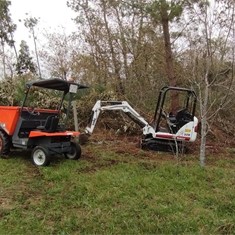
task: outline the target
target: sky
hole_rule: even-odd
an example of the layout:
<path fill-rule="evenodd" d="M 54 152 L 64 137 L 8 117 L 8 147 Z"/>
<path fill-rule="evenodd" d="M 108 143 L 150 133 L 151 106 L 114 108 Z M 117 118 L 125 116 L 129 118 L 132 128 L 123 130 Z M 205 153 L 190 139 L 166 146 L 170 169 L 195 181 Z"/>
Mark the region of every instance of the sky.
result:
<path fill-rule="evenodd" d="M 65 32 L 69 34 L 70 33 L 76 30 L 76 26 L 72 20 L 75 16 L 75 13 L 69 8 L 68 8 L 66 4 L 67 0 L 11 0 L 11 4 L 10 8 L 11 17 L 14 23 L 17 24 L 17 29 L 14 35 L 14 39 L 18 48 L 21 40 L 25 40 L 30 47 L 30 49 L 33 49 L 33 40 L 30 36 L 28 29 L 24 27 L 23 19 L 24 19 L 30 16 L 40 18 L 36 30 L 38 40 L 44 38 L 41 36 L 45 30 L 48 32 L 55 32 L 64 28 Z M 20 19 L 23 21 L 19 22 L 19 20 Z M 28 15 L 25 14 L 28 13 Z"/>

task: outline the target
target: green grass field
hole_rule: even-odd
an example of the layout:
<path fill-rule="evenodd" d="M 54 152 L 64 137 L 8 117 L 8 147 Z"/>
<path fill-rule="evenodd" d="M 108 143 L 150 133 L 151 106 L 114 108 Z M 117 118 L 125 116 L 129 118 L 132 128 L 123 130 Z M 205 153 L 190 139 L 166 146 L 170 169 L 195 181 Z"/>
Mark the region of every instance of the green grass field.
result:
<path fill-rule="evenodd" d="M 134 147 L 122 149 L 122 143 L 117 144 L 110 142 L 101 144 L 90 144 L 83 147 L 83 157 L 77 161 L 72 161 L 61 158 L 54 159 L 49 167 L 40 168 L 34 167 L 31 163 L 27 152 L 20 153 L 15 151 L 9 159 L 0 159 L 0 234 L 190 234 L 235 234 L 235 159 L 232 154 L 224 156 L 209 156 L 206 169 L 199 168 L 198 157 L 194 156 L 181 156 L 178 161 L 171 155 L 165 153 L 145 152 Z"/>

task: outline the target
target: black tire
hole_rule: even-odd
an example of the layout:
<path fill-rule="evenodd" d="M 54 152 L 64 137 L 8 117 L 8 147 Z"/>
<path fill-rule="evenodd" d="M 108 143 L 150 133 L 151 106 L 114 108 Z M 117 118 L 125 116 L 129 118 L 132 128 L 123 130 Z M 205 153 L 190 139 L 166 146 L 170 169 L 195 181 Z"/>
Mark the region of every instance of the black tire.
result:
<path fill-rule="evenodd" d="M 10 147 L 11 143 L 10 138 L 4 131 L 0 130 L 0 156 L 3 155 L 7 155 L 10 151 Z"/>
<path fill-rule="evenodd" d="M 41 146 L 36 146 L 33 150 L 31 155 L 31 159 L 34 165 L 39 166 L 48 166 L 50 163 L 50 155 L 47 149 L 48 148 L 45 148 Z"/>
<path fill-rule="evenodd" d="M 69 153 L 65 153 L 65 157 L 68 159 L 72 160 L 76 160 L 80 158 L 81 156 L 81 149 L 80 145 L 74 142 L 71 142 L 71 152 Z"/>

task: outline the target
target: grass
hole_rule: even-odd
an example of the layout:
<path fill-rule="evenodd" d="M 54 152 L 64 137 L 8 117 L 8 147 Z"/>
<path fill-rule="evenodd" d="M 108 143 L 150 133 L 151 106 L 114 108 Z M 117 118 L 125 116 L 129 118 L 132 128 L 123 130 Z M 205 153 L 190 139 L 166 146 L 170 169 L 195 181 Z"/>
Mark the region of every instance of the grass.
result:
<path fill-rule="evenodd" d="M 170 155 L 143 151 L 121 142 L 118 144 L 111 142 L 106 144 L 90 144 L 83 147 L 83 157 L 78 161 L 69 161 L 62 158 L 54 159 L 50 167 L 38 168 L 33 166 L 29 161 L 27 152 L 15 153 L 8 159 L 0 159 L 0 234 L 154 234 L 158 233 L 165 234 L 235 234 L 235 189 L 234 185 L 235 179 L 235 160 L 232 156 L 224 158 L 210 155 L 207 167 L 203 169 L 198 166 L 198 160 L 193 156 L 184 157 L 178 162 Z"/>

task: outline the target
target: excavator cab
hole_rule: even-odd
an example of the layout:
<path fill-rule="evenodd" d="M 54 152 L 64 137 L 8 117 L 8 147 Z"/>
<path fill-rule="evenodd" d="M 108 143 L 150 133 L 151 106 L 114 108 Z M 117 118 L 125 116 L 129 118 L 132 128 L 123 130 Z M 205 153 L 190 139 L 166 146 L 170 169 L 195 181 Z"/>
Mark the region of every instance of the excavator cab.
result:
<path fill-rule="evenodd" d="M 189 89 L 176 87 L 168 87 L 166 86 L 161 89 L 159 93 L 157 105 L 155 111 L 154 117 L 152 125 L 157 133 L 159 131 L 164 131 L 164 130 L 173 134 L 177 133 L 180 128 L 190 122 L 194 120 L 195 113 L 196 107 L 197 97 L 194 91 Z M 172 92 L 178 95 L 178 102 L 177 107 L 170 107 L 172 96 Z"/>

